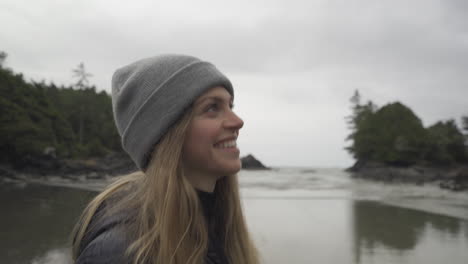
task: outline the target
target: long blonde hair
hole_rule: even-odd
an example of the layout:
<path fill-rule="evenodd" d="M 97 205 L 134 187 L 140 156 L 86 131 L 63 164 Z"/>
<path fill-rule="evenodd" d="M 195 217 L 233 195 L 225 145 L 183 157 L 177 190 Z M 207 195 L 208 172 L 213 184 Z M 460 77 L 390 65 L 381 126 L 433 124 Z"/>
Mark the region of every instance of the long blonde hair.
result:
<path fill-rule="evenodd" d="M 145 172 L 136 172 L 123 177 L 111 185 L 93 199 L 85 209 L 73 232 L 73 260 L 76 261 L 82 241 L 96 212 L 101 205 L 112 198 L 119 197 L 106 205 L 108 215 L 124 209 L 135 209 L 135 218 L 126 224 L 126 231 L 131 239 L 131 243 L 126 252 L 127 256 L 132 256 L 134 263 L 202 264 L 208 248 L 208 227 L 202 211 L 202 207 L 196 191 L 183 174 L 181 157 L 185 135 L 189 124 L 192 118 L 192 111 L 188 110 L 184 116 L 171 128 L 157 145 Z M 229 263 L 258 264 L 259 260 L 258 252 L 249 234 L 240 203 L 239 188 L 237 175 L 228 175 L 218 180 L 214 191 L 216 199 L 214 207 L 214 230 L 219 236 L 224 246 L 224 251 Z"/>

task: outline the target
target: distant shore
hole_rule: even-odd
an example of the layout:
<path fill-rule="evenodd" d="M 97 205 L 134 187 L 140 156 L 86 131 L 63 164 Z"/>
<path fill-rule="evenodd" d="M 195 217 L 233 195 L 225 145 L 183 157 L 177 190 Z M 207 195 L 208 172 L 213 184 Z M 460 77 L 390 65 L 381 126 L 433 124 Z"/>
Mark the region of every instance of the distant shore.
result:
<path fill-rule="evenodd" d="M 126 174 L 137 170 L 137 168 L 128 156 L 124 153 L 112 153 L 102 157 L 83 159 L 63 159 L 47 156 L 29 158 L 19 166 L 15 167 L 9 164 L 0 164 L 0 178 L 22 179 L 26 178 L 33 179 L 40 179 L 46 177 L 53 177 L 67 179 L 74 181 L 94 180 L 99 179 L 105 179 L 109 177 Z"/>
<path fill-rule="evenodd" d="M 346 169 L 354 178 L 358 178 L 377 181 L 397 183 L 404 183 L 420 185 L 429 184 L 437 184 L 440 188 L 454 191 L 468 191 L 468 165 L 439 166 L 417 165 L 409 166 L 405 167 L 389 166 L 382 163 L 374 162 L 357 162 L 350 168 Z"/>
<path fill-rule="evenodd" d="M 124 153 L 112 153 L 104 157 L 85 159 L 59 159 L 52 157 L 29 158 L 25 164 L 20 169 L 16 169 L 9 164 L 0 164 L 0 181 L 9 182 L 39 183 L 44 184 L 80 188 L 85 189 L 98 190 L 103 188 L 113 180 L 117 176 L 125 175 L 138 170 L 131 159 Z M 267 170 L 271 169 L 267 167 L 251 155 L 241 158 L 242 165 L 242 169 L 249 170 Z"/>

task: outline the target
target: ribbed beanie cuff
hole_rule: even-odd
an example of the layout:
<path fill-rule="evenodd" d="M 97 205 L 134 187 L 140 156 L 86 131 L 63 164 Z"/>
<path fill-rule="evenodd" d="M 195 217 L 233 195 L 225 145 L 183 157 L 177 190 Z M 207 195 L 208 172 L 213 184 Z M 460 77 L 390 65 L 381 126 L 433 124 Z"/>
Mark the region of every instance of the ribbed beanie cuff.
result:
<path fill-rule="evenodd" d="M 183 114 L 186 109 L 205 91 L 216 86 L 224 86 L 233 97 L 234 93 L 231 82 L 215 66 L 208 62 L 202 61 L 194 57 L 182 55 L 163 55 L 138 61 L 134 63 L 117 70 L 114 74 L 112 80 L 112 98 L 114 118 L 118 130 L 122 140 L 122 146 L 141 170 L 145 171 L 148 164 L 150 155 L 154 150 L 155 146 L 169 129 Z"/>

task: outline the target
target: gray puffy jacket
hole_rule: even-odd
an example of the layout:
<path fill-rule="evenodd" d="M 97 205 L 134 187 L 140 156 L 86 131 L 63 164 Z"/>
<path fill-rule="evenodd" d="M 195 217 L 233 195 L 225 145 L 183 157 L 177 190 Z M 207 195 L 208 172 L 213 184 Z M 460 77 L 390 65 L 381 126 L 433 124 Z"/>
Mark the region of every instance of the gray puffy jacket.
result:
<path fill-rule="evenodd" d="M 80 246 L 77 259 L 76 264 L 132 264 L 131 258 L 125 256 L 125 252 L 129 245 L 129 239 L 125 231 L 125 223 L 132 220 L 133 212 L 124 212 L 105 217 L 101 217 L 104 211 L 101 207 L 95 215 L 89 226 L 86 234 L 83 238 Z M 227 260 L 218 238 L 214 232 L 210 232 L 209 235 L 210 238 L 208 252 L 204 262 L 207 264 L 228 264 Z M 203 206 L 205 216 L 209 218 L 213 217 L 213 208 L 215 199 L 214 194 L 198 191 L 198 194 Z"/>

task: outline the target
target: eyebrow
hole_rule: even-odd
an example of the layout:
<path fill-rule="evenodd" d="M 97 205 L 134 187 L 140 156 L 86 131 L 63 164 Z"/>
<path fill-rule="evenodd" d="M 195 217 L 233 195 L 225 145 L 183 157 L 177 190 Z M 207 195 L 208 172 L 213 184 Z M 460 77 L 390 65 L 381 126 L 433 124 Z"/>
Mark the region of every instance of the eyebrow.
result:
<path fill-rule="evenodd" d="M 220 96 L 216 96 L 216 95 L 214 96 L 210 96 L 203 98 L 198 102 L 197 101 L 196 105 L 200 105 L 204 102 L 211 99 L 217 102 L 224 102 L 225 100 L 225 98 Z M 233 103 L 233 99 L 231 95 L 229 97 L 229 103 Z"/>

